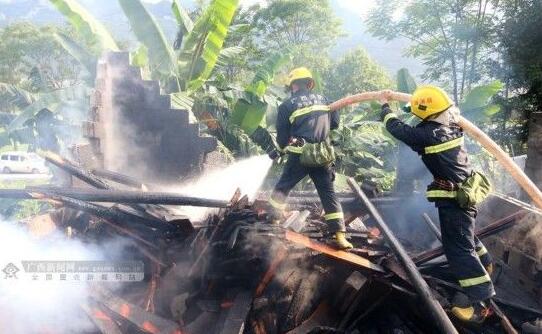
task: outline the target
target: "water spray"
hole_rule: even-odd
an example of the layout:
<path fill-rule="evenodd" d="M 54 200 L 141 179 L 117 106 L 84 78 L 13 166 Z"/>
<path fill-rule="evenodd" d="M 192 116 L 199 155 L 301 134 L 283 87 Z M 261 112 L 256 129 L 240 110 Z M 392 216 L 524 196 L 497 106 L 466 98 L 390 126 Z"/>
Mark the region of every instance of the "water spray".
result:
<path fill-rule="evenodd" d="M 272 160 L 266 155 L 261 155 L 238 161 L 224 168 L 205 173 L 204 175 L 195 181 L 179 187 L 166 189 L 166 190 L 198 197 L 203 197 L 215 200 L 223 200 L 228 201 L 238 188 L 243 195 L 247 195 L 249 199 L 253 199 L 262 185 L 267 174 L 272 165 Z M 182 213 L 187 215 L 193 220 L 199 220 L 205 217 L 209 213 L 209 209 L 192 207 L 190 208 L 182 208 Z"/>

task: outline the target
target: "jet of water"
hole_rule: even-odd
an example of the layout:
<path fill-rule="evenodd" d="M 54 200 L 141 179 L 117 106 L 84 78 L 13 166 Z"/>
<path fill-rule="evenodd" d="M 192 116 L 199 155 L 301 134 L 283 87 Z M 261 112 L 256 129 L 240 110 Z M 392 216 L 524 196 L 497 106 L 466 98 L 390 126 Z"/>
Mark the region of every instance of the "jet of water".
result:
<path fill-rule="evenodd" d="M 230 200 L 238 187 L 242 194 L 247 196 L 252 200 L 263 183 L 268 172 L 272 165 L 272 162 L 267 155 L 261 155 L 238 161 L 230 165 L 225 168 L 212 171 L 203 175 L 195 181 L 176 188 L 169 188 L 168 191 L 172 191 L 192 196 L 221 200 Z M 194 222 L 206 217 L 210 213 L 209 209 L 203 208 L 188 207 L 182 209 L 178 212 L 189 216 Z"/>

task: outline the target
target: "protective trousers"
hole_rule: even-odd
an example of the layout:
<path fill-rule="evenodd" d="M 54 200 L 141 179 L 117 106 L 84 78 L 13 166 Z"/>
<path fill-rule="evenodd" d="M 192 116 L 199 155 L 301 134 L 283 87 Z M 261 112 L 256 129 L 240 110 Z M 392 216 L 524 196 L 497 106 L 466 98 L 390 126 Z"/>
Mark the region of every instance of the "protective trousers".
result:
<path fill-rule="evenodd" d="M 495 295 L 494 287 L 486 268 L 491 264 L 492 260 L 486 248 L 474 234 L 475 221 L 477 213 L 476 208 L 463 209 L 457 203 L 450 201 L 447 205 L 438 207 L 441 228 L 443 249 L 452 270 L 456 276 L 460 285 L 468 296 L 471 302 L 474 303 L 488 299 Z"/>
<path fill-rule="evenodd" d="M 334 180 L 334 173 L 331 166 L 317 167 L 306 167 L 300 164 L 300 154 L 289 153 L 288 158 L 278 183 L 277 183 L 269 201 L 276 214 L 280 214 L 284 208 L 289 193 L 302 179 L 308 175 L 314 183 L 324 209 L 325 213 L 324 217 L 328 226 L 329 232 L 345 231 L 344 218 L 341 206 L 336 195 L 333 182 Z"/>

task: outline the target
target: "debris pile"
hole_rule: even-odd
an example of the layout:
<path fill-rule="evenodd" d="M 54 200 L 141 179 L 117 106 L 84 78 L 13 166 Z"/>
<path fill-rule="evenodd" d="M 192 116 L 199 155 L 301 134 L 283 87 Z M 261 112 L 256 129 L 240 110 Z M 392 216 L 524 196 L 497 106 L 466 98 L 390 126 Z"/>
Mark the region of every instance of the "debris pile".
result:
<path fill-rule="evenodd" d="M 446 310 L 457 292 L 461 291 L 448 270 L 440 247 L 414 254 L 401 254 L 385 229 L 378 210 L 394 201 L 392 197 L 367 198 L 362 190 L 341 196 L 345 203 L 349 237 L 356 248 L 348 252 L 335 250 L 323 241 L 326 230 L 319 207 L 312 202 L 310 193 L 294 193 L 292 202 L 296 208 L 282 224 L 272 224 L 267 216 L 265 200 L 251 202 L 238 191 L 229 202 L 151 191 L 151 187 L 123 175 L 102 170 L 90 171 L 56 155 L 46 155 L 47 160 L 93 188 L 74 188 L 36 187 L 22 190 L 0 189 L 0 197 L 30 198 L 48 201 L 56 207 L 54 211 L 32 220 L 47 221 L 71 237 L 98 244 L 112 238 L 121 236 L 129 241 L 127 250 L 122 254 L 111 254 L 112 258 L 143 260 L 146 278 L 141 282 L 124 283 L 119 286 L 112 283 L 95 283 L 90 286 L 90 297 L 81 303 L 81 310 L 94 322 L 96 333 L 255 333 L 434 333 L 443 332 L 424 300 L 429 298 Z M 526 323 L 537 331 L 536 319 L 542 317 L 542 313 L 531 292 L 520 295 L 516 286 L 509 287 L 516 295 L 506 294 L 513 272 L 506 263 L 498 262 L 495 279 L 499 294 L 494 306 L 495 314 L 482 325 L 476 326 L 462 324 L 441 313 L 461 333 L 514 333 Z M 528 213 L 524 209 L 480 229 L 477 236 L 484 238 L 513 225 Z M 193 222 L 187 217 L 178 215 L 171 205 L 217 208 L 203 222 Z M 424 296 L 411 274 L 413 270 L 422 277 L 428 294 Z M 404 265 L 401 256 L 406 255 L 413 266 Z"/>

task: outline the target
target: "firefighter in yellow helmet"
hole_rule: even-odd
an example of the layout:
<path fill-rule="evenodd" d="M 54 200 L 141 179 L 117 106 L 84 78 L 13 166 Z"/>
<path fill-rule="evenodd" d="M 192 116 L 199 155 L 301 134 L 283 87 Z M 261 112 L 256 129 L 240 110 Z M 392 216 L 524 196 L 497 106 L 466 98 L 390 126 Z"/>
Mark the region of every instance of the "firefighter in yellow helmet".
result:
<path fill-rule="evenodd" d="M 334 177 L 333 164 L 335 157 L 329 138 L 329 132 L 339 126 L 339 114 L 328 107 L 329 102 L 324 96 L 312 92 L 314 85 L 314 80 L 310 71 L 304 66 L 291 71 L 288 77 L 288 87 L 292 95 L 279 106 L 276 126 L 277 132 L 277 142 L 282 154 L 287 154 L 288 158 L 281 176 L 273 191 L 269 202 L 272 207 L 275 219 L 280 219 L 289 193 L 304 177 L 309 176 L 315 185 L 325 212 L 324 218 L 327 224 L 331 243 L 338 248 L 343 249 L 353 248 L 352 244 L 347 241 L 342 209 L 334 189 Z M 279 152 L 272 152 L 270 156 L 273 160 L 279 156 Z"/>
<path fill-rule="evenodd" d="M 402 141 L 420 155 L 423 162 L 434 177 L 434 181 L 428 186 L 426 195 L 429 201 L 434 202 L 438 210 L 444 251 L 451 268 L 469 299 L 464 302 L 453 301 L 452 313 L 461 320 L 473 322 L 481 322 L 489 315 L 488 300 L 496 293 L 489 275 L 492 270 L 492 260 L 486 248 L 474 234 L 474 229 L 477 212 L 476 205 L 484 199 L 491 190 L 489 182 L 482 174 L 471 169 L 464 143 L 463 130 L 457 123 L 459 112 L 454 103 L 442 89 L 434 86 L 424 86 L 418 88 L 412 96 L 410 103 L 411 112 L 422 120 L 417 126 L 412 127 L 399 120 L 387 103 L 383 104 L 381 118 L 389 132 L 396 138 Z"/>

